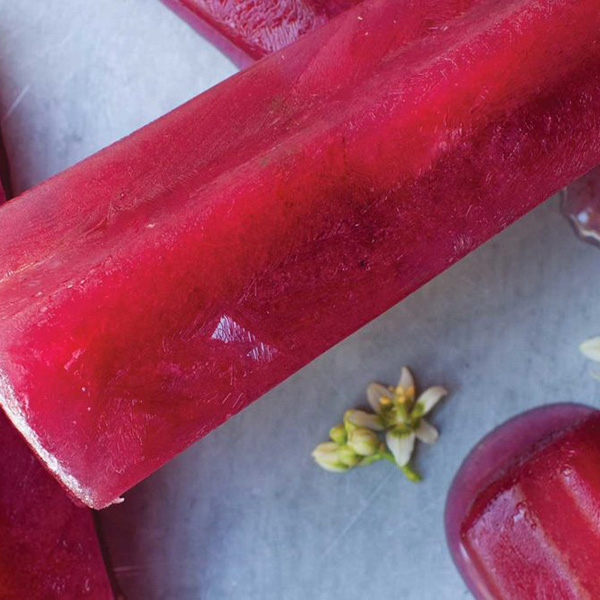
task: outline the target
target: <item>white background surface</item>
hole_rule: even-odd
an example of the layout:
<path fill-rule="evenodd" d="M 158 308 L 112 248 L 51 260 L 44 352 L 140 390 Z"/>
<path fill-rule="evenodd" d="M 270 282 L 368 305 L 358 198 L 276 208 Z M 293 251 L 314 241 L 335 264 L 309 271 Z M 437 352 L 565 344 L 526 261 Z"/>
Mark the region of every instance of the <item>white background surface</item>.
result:
<path fill-rule="evenodd" d="M 129 600 L 365 600 L 455 600 L 469 596 L 446 551 L 442 522 L 444 499 L 452 477 L 469 448 L 488 430 L 521 410 L 544 403 L 572 400 L 600 405 L 599 384 L 589 376 L 589 367 L 577 351 L 579 341 L 600 331 L 600 251 L 577 241 L 558 213 L 556 199 L 550 201 L 376 321 L 323 356 L 126 495 L 126 503 L 99 516 L 116 571 Z M 155 0 L 0 0 L 0 114 L 18 190 L 23 190 L 114 141 L 233 73 L 233 66 Z M 323 473 L 310 460 L 309 453 L 348 408 L 364 402 L 364 389 L 372 378 L 394 383 L 403 364 L 412 365 L 424 385 L 445 384 L 452 394 L 432 418 L 443 432 L 438 446 L 421 450 L 417 463 L 426 478 L 422 485 L 411 485 L 387 463 L 339 476 Z"/>

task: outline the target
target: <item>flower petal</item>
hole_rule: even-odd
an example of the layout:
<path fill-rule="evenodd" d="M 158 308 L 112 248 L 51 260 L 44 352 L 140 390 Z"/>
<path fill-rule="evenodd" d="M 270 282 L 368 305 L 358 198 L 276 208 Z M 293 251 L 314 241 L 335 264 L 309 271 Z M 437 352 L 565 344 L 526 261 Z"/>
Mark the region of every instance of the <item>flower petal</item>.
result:
<path fill-rule="evenodd" d="M 587 340 L 580 345 L 580 351 L 589 359 L 595 361 L 600 362 L 600 337 L 596 337 Z"/>
<path fill-rule="evenodd" d="M 398 385 L 403 391 L 406 397 L 409 401 L 413 401 L 415 396 L 415 382 L 414 377 L 412 373 L 407 367 L 403 367 L 401 373 L 400 379 Z"/>
<path fill-rule="evenodd" d="M 386 387 L 380 384 L 376 383 L 371 383 L 367 389 L 367 399 L 370 405 L 376 413 L 380 413 L 382 409 L 381 399 L 384 398 L 391 400 L 393 395 L 391 391 Z"/>
<path fill-rule="evenodd" d="M 416 403 L 413 412 L 413 416 L 418 417 L 422 416 L 430 412 L 444 396 L 448 393 L 446 389 L 440 386 L 435 386 L 428 389 L 422 394 L 421 394 Z"/>
<path fill-rule="evenodd" d="M 419 426 L 415 432 L 417 438 L 421 441 L 428 444 L 434 444 L 439 437 L 439 433 L 437 429 L 432 425 L 425 420 L 423 418 L 420 422 Z"/>
<path fill-rule="evenodd" d="M 386 435 L 386 443 L 395 460 L 399 467 L 404 467 L 410 461 L 414 448 L 416 436 L 414 432 L 401 432 L 395 429 L 396 430 L 390 430 Z"/>
<path fill-rule="evenodd" d="M 383 431 L 384 427 L 378 415 L 366 412 L 366 411 L 352 409 L 345 412 L 345 420 L 358 427 L 366 428 L 375 431 Z"/>

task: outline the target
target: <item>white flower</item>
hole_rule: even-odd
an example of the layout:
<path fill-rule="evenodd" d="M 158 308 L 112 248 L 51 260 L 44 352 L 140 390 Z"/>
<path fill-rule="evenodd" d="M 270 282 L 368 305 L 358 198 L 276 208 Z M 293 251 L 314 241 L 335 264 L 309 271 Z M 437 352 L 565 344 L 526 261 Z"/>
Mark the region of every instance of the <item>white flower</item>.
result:
<path fill-rule="evenodd" d="M 429 444 L 435 443 L 439 436 L 438 430 L 423 418 L 448 394 L 444 387 L 436 386 L 427 389 L 420 396 L 416 397 L 416 389 L 414 377 L 408 368 L 404 367 L 397 386 L 385 386 L 374 382 L 367 388 L 367 400 L 380 419 L 384 427 L 389 430 L 386 436 L 386 443 L 396 462 L 401 467 L 407 466 L 413 453 L 416 439 Z"/>
<path fill-rule="evenodd" d="M 596 362 L 600 362 L 600 337 L 596 337 L 587 340 L 580 345 L 580 351 L 589 359 Z"/>
<path fill-rule="evenodd" d="M 421 477 L 410 463 L 417 440 L 433 445 L 439 437 L 437 429 L 424 419 L 424 418 L 448 392 L 441 386 L 430 387 L 417 397 L 414 377 L 408 368 L 404 367 L 397 385 L 388 387 L 374 382 L 367 389 L 367 399 L 375 413 L 352 409 L 345 412 L 343 423 L 330 429 L 331 441 L 318 445 L 313 454 L 315 461 L 326 470 L 337 472 L 342 472 L 357 466 L 364 466 L 385 458 L 399 466 L 410 481 L 420 481 Z M 385 445 L 380 439 L 378 432 L 385 432 Z"/>

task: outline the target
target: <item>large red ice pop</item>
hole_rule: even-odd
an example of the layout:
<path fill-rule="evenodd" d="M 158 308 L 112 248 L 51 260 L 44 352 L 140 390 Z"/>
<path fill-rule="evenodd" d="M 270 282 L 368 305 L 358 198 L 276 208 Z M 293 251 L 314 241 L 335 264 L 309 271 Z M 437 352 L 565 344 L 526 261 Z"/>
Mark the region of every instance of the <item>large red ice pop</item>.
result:
<path fill-rule="evenodd" d="M 331 18 L 356 5 L 363 0 L 187 0 L 162 0 L 166 5 L 170 7 L 239 65 L 244 66 L 286 46 L 300 38 L 304 34 L 328 22 Z"/>
<path fill-rule="evenodd" d="M 0 210 L 0 399 L 8 415 L 47 465 L 70 491 L 90 506 L 101 507 L 277 383 L 395 303 L 600 160 L 600 15 L 596 0 L 486 0 L 469 11 L 460 0 L 435 13 L 433 0 L 414 3 L 410 19 L 403 1 L 369 0 L 279 53 L 265 59 L 132 136 L 23 195 Z"/>
<path fill-rule="evenodd" d="M 6 600 L 109 600 L 113 597 L 90 511 L 74 505 L 57 482 L 48 474 L 3 413 L 0 417 L 0 598 Z M 7 163 L 1 163 L 2 181 L 7 182 Z"/>

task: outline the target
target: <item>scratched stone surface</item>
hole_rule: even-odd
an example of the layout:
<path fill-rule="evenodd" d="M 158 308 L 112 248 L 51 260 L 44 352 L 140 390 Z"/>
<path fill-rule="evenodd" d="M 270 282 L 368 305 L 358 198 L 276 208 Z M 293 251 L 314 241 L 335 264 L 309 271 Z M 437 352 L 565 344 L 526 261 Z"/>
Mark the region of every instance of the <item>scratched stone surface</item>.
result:
<path fill-rule="evenodd" d="M 572 400 L 600 406 L 600 388 L 576 348 L 581 339 L 600 332 L 600 305 L 594 298 L 600 283 L 599 250 L 577 240 L 559 213 L 556 199 L 552 199 L 389 312 L 336 347 L 207 437 L 126 495 L 125 503 L 100 513 L 101 528 L 117 576 L 129 600 L 270 600 L 391 598 L 421 600 L 470 598 L 446 551 L 442 522 L 444 499 L 452 477 L 468 450 L 484 433 L 516 413 L 543 403 Z M 139 127 L 234 72 L 233 66 L 155 0 L 19 0 L 0 0 L 0 115 L 18 189 L 23 190 Z M 445 384 L 452 393 L 431 419 L 443 431 L 438 446 L 421 450 L 416 460 L 426 479 L 421 485 L 411 485 L 387 463 L 337 476 L 316 469 L 308 455 L 347 408 L 364 402 L 364 388 L 371 379 L 393 382 L 404 363 L 413 367 L 423 385 Z"/>

